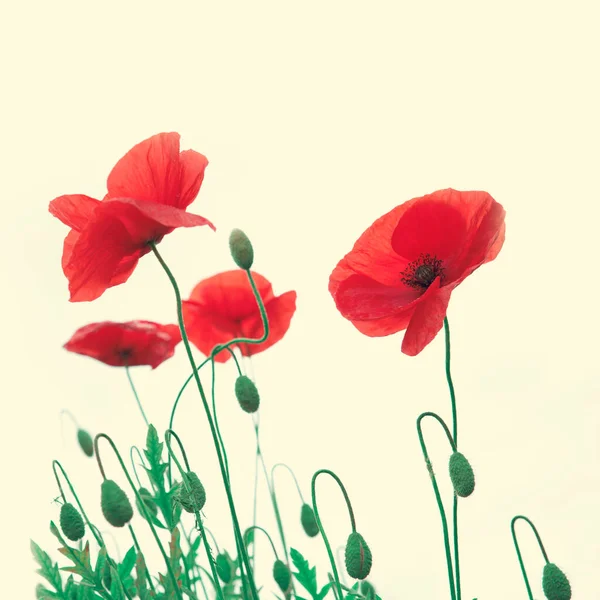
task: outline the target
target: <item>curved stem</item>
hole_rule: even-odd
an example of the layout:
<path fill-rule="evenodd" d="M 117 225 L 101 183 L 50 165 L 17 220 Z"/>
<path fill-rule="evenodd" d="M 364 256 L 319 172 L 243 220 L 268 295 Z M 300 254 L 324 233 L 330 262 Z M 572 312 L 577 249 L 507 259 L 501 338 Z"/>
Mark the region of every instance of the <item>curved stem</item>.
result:
<path fill-rule="evenodd" d="M 312 479 L 311 486 L 313 509 L 315 513 L 315 517 L 324 541 L 332 568 L 338 595 L 340 599 L 343 598 L 343 594 L 335 560 L 318 512 L 318 508 L 316 500 L 316 479 L 321 474 L 326 474 L 330 476 L 336 481 L 342 492 L 345 500 L 350 517 L 352 532 L 356 532 L 355 518 L 349 497 L 343 484 L 337 475 L 331 471 L 326 469 L 321 469 L 314 474 Z"/>
<path fill-rule="evenodd" d="M 218 543 L 214 535 L 211 530 L 205 527 L 204 526 L 204 531 L 210 536 L 217 552 L 217 554 L 221 554 Z"/>
<path fill-rule="evenodd" d="M 104 438 L 110 445 L 117 458 L 130 486 L 134 493 L 138 502 L 138 509 L 140 507 L 150 528 L 164 560 L 175 592 L 179 600 L 183 600 L 183 597 L 172 569 L 170 563 L 169 559 L 159 538 L 155 528 L 151 521 L 151 517 L 147 510 L 146 506 L 139 494 L 129 474 L 122 458 L 116 446 L 111 438 L 103 433 L 99 433 L 94 439 L 94 448 L 99 468 L 104 480 L 106 480 L 105 472 L 102 463 L 99 451 L 98 443 L 100 438 Z"/>
<path fill-rule="evenodd" d="M 137 446 L 133 445 L 130 449 L 130 460 L 134 474 L 136 480 L 139 488 L 143 487 L 139 478 L 136 467 L 133 457 L 133 452 L 135 451 L 137 453 L 138 457 L 142 464 L 141 466 L 144 466 L 143 458 L 139 449 Z"/>
<path fill-rule="evenodd" d="M 300 487 L 296 477 L 293 471 L 287 464 L 283 463 L 277 463 L 272 467 L 271 472 L 271 477 L 274 494 L 275 492 L 275 487 L 274 472 L 277 467 L 282 467 L 286 468 L 291 475 L 294 481 L 302 504 L 305 503 L 303 495 Z"/>
<path fill-rule="evenodd" d="M 67 415 L 71 420 L 75 426 L 75 428 L 79 431 L 80 427 L 76 419 L 72 413 L 67 409 L 62 409 L 60 413 L 61 421 L 63 416 L 63 415 Z"/>
<path fill-rule="evenodd" d="M 146 415 L 135 387 L 130 373 L 130 368 L 126 364 L 125 369 L 129 383 L 135 397 L 138 406 L 147 427 L 149 427 L 149 422 Z"/>
<path fill-rule="evenodd" d="M 212 413 L 214 421 L 216 433 L 220 444 L 224 462 L 225 469 L 229 483 L 229 466 L 228 459 L 219 425 L 218 420 L 216 406 L 216 397 L 215 390 L 216 382 L 215 363 L 213 359 L 211 359 L 211 393 Z"/>
<path fill-rule="evenodd" d="M 246 536 L 250 531 L 255 530 L 259 530 L 263 532 L 267 537 L 269 541 L 275 556 L 275 560 L 279 560 L 279 557 L 271 537 L 266 530 L 259 526 L 254 525 L 245 530 L 244 537 L 245 540 Z"/>
<path fill-rule="evenodd" d="M 196 367 L 183 319 L 182 303 L 180 291 L 174 276 L 158 251 L 155 242 L 150 242 L 150 247 L 164 270 L 173 288 L 175 296 L 178 320 L 184 346 L 191 366 L 193 370 L 193 374 L 209 424 L 218 460 L 232 518 L 235 535 L 239 539 L 242 559 L 249 574 L 249 579 L 253 600 L 259 600 L 258 593 L 250 569 L 248 556 L 243 544 L 241 531 L 228 478 L 226 472 L 218 438 L 205 394 Z M 251 275 L 249 275 L 251 282 L 254 286 Z"/>
<path fill-rule="evenodd" d="M 421 423 L 422 419 L 428 416 L 437 420 L 444 429 L 453 451 L 457 450 L 449 430 L 445 423 L 437 414 L 430 412 L 425 412 L 420 415 L 417 420 L 417 429 L 421 447 L 432 483 L 442 522 L 445 549 L 448 572 L 449 583 L 452 600 L 456 600 L 456 595 L 454 578 L 450 548 L 447 522 L 444 508 L 435 476 L 428 454 L 422 432 Z"/>
<path fill-rule="evenodd" d="M 547 554 L 535 525 L 526 516 L 518 515 L 511 520 L 511 529 L 513 541 L 516 551 L 522 574 L 526 587 L 528 595 L 530 600 L 533 600 L 533 596 L 522 557 L 516 535 L 515 526 L 516 521 L 520 519 L 523 520 L 529 524 L 535 535 L 539 546 L 545 561 L 548 563 L 549 561 Z"/>
<path fill-rule="evenodd" d="M 339 546 L 336 550 L 336 559 L 340 564 L 343 567 L 344 563 L 344 560 L 340 560 L 340 551 L 344 552 L 345 550 L 345 546 L 341 545 L 343 546 Z M 340 570 L 342 575 L 341 579 L 342 587 L 346 584 L 346 576 L 343 568 L 342 568 Z"/>
<path fill-rule="evenodd" d="M 188 483 L 187 479 L 184 475 L 190 471 L 189 464 L 185 450 L 179 437 L 172 429 L 167 429 L 165 433 L 165 441 L 169 455 L 171 456 L 181 475 L 182 479 L 182 484 L 192 498 L 192 491 Z M 218 597 L 224 600 L 223 594 L 220 586 L 218 583 L 217 573 L 214 560 L 212 556 L 211 550 L 207 540 L 199 511 L 192 501 L 198 530 L 201 536 L 213 575 L 215 579 Z M 184 471 L 179 461 L 173 452 L 171 445 L 171 437 L 175 437 L 177 441 L 183 457 L 187 469 Z"/>

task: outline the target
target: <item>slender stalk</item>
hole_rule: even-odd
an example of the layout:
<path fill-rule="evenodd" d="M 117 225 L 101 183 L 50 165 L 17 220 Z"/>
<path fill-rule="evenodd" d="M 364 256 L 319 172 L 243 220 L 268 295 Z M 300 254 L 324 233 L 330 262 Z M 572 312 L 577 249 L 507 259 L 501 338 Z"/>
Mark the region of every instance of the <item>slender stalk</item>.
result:
<path fill-rule="evenodd" d="M 515 526 L 517 520 L 521 519 L 528 523 L 535 535 L 539 546 L 545 561 L 548 563 L 549 561 L 548 557 L 540 536 L 535 526 L 530 519 L 521 515 L 516 515 L 511 521 L 511 529 L 513 541 L 521 569 L 522 574 L 526 587 L 529 599 L 529 600 L 533 600 L 533 596 L 522 557 L 516 535 Z"/>
<path fill-rule="evenodd" d="M 343 554 L 345 550 L 345 546 L 342 545 L 337 547 L 336 554 L 336 559 L 342 566 L 343 567 L 344 563 L 344 559 L 340 559 L 340 552 L 341 550 Z M 340 570 L 342 575 L 341 579 L 342 587 L 347 584 L 346 575 L 343 568 L 341 568 Z"/>
<path fill-rule="evenodd" d="M 336 481 L 342 492 L 347 506 L 351 523 L 352 533 L 356 532 L 355 518 L 349 497 L 343 484 L 337 475 L 331 471 L 326 469 L 320 469 L 313 475 L 311 484 L 312 500 L 315 517 L 324 541 L 334 576 L 338 596 L 341 600 L 343 597 L 342 589 L 335 560 L 325 531 L 320 518 L 316 498 L 316 479 L 321 474 L 326 474 L 330 476 Z"/>
<path fill-rule="evenodd" d="M 254 580 L 251 574 L 248 556 L 241 540 L 242 536 L 232 494 L 223 459 L 218 438 L 205 394 L 196 367 L 183 319 L 182 304 L 181 296 L 178 285 L 172 273 L 160 254 L 154 242 L 150 242 L 150 246 L 157 259 L 161 265 L 170 281 L 175 295 L 178 320 L 184 346 L 191 366 L 193 370 L 193 374 L 209 424 L 218 460 L 232 518 L 235 534 L 240 542 L 241 557 L 249 574 L 249 579 L 253 600 L 259 600 Z M 251 283 L 255 290 L 255 285 L 249 273 Z"/>
<path fill-rule="evenodd" d="M 136 465 L 134 461 L 133 456 L 134 451 L 138 454 L 138 458 L 141 462 L 141 466 L 144 466 L 144 461 L 140 451 L 137 446 L 133 445 L 130 449 L 130 460 L 134 474 L 136 480 L 139 488 L 143 487 L 139 478 L 137 471 Z"/>
<path fill-rule="evenodd" d="M 133 528 L 129 522 L 128 528 L 132 537 L 138 555 L 142 554 L 141 548 L 138 541 L 133 529 Z M 148 570 L 146 570 L 147 580 L 153 593 L 156 593 L 156 591 L 150 574 Z"/>
<path fill-rule="evenodd" d="M 421 423 L 422 419 L 428 416 L 437 420 L 444 429 L 453 451 L 456 451 L 456 447 L 449 430 L 445 423 L 437 414 L 430 412 L 425 412 L 420 415 L 417 420 L 417 429 L 421 447 L 432 483 L 442 522 L 449 583 L 452 600 L 456 600 L 456 596 L 454 576 L 451 556 L 447 522 L 444 508 L 435 476 L 427 450 L 422 432 Z"/>
<path fill-rule="evenodd" d="M 178 435 L 172 429 L 167 429 L 165 433 L 165 441 L 169 455 L 171 456 L 181 475 L 183 484 L 191 498 L 192 492 L 185 475 L 190 472 L 190 467 L 184 447 Z M 205 549 L 211 570 L 216 583 L 217 594 L 220 599 L 224 600 L 224 596 L 218 581 L 215 564 L 210 547 L 207 540 L 199 511 L 195 506 L 193 506 L 196 519 L 197 527 L 200 533 Z M 186 468 L 185 472 L 180 462 L 173 452 L 171 445 L 171 437 L 175 438 L 179 446 Z"/>
<path fill-rule="evenodd" d="M 267 537 L 269 541 L 273 551 L 276 560 L 280 560 L 278 555 L 274 544 L 271 537 L 266 530 L 259 526 L 254 526 L 254 525 L 245 530 L 244 537 L 244 540 L 250 531 L 257 530 L 262 531 Z"/>
<path fill-rule="evenodd" d="M 129 366 L 126 365 L 125 368 L 126 373 L 129 383 L 134 395 L 139 409 L 146 425 L 146 427 L 149 427 L 149 423 L 138 394 L 132 379 Z"/>
<path fill-rule="evenodd" d="M 139 494 L 119 452 L 112 439 L 104 433 L 99 433 L 94 440 L 94 448 L 99 468 L 103 479 L 107 480 L 99 452 L 98 443 L 101 438 L 104 438 L 110 445 L 117 458 L 130 486 L 134 493 L 138 502 L 138 506 L 144 514 L 145 519 L 149 526 L 167 567 L 168 573 L 175 592 L 179 600 L 183 600 L 183 597 L 172 569 L 170 563 L 169 559 L 159 538 L 155 528 L 151 521 L 151 517 L 147 511 L 145 504 Z"/>
<path fill-rule="evenodd" d="M 293 471 L 287 464 L 283 463 L 278 463 L 273 466 L 271 473 L 271 478 L 273 487 L 273 491 L 275 491 L 275 484 L 274 475 L 276 467 L 283 467 L 288 470 L 292 477 L 296 486 L 300 499 L 302 504 L 304 504 L 304 498 L 300 487 L 296 477 Z"/>

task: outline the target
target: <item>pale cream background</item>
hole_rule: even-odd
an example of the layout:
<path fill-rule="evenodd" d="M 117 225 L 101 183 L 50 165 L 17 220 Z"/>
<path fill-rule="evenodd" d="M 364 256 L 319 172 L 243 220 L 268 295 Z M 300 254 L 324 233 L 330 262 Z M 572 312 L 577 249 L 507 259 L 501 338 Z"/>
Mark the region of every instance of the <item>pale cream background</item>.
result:
<path fill-rule="evenodd" d="M 89 430 L 110 432 L 124 452 L 132 440 L 142 444 L 144 432 L 123 372 L 60 350 L 75 328 L 94 320 L 174 319 L 172 290 L 152 256 L 145 257 L 131 280 L 92 303 L 70 304 L 59 261 L 66 228 L 46 212 L 49 200 L 62 193 L 84 193 L 101 198 L 110 167 L 130 146 L 159 131 L 180 131 L 183 147 L 205 152 L 210 161 L 202 191 L 191 209 L 217 223 L 217 235 L 204 228 L 173 233 L 160 247 L 187 295 L 197 280 L 232 266 L 226 240 L 231 227 L 245 228 L 256 246 L 256 270 L 273 280 L 276 291 L 298 290 L 298 310 L 285 341 L 253 361 L 262 397 L 263 444 L 267 462 L 286 461 L 296 470 L 305 491 L 316 468 L 331 467 L 343 478 L 355 505 L 358 524 L 374 551 L 373 580 L 384 599 L 448 597 L 439 518 L 413 425 L 420 411 L 435 410 L 450 420 L 441 336 L 416 359 L 400 354 L 401 336 L 366 339 L 337 314 L 326 287 L 330 270 L 370 222 L 406 199 L 445 187 L 488 190 L 507 210 L 507 241 L 498 259 L 475 274 L 455 291 L 449 309 L 462 448 L 477 470 L 477 493 L 460 504 L 464 599 L 526 598 L 509 531 L 510 517 L 524 512 L 538 525 L 550 555 L 569 575 L 577 599 L 599 598 L 598 355 L 598 163 L 599 157 L 598 18 L 597 2 L 157 2 L 13 1 L 2 8 L 2 168 L 3 369 L 2 598 L 31 598 L 37 579 L 28 546 L 30 536 L 50 551 L 55 547 L 47 522 L 58 517 L 50 461 L 61 458 L 90 512 L 100 525 L 98 470 L 73 446 L 73 430 L 67 422 L 62 441 L 58 413 L 67 406 Z M 206 523 L 232 548 L 220 476 L 196 395 L 192 387 L 183 402 L 177 426 L 207 487 Z M 252 428 L 232 397 L 232 365 L 218 368 L 219 408 L 242 520 L 249 521 L 253 463 Z M 189 372 L 182 347 L 174 359 L 153 373 L 143 367 L 133 372 L 151 419 L 163 430 L 176 391 Z M 322 582 L 327 564 L 323 541 L 304 538 L 297 521 L 298 503 L 292 484 L 283 472 L 278 483 L 289 540 L 317 564 Z M 340 496 L 328 480 L 319 485 L 323 519 L 334 545 L 343 544 L 349 528 Z M 521 538 L 536 597 L 541 598 L 541 559 L 532 537 L 523 526 Z M 449 499 L 444 473 L 447 449 L 436 426 L 426 426 L 434 463 Z M 260 540 L 258 581 L 272 590 L 270 549 Z M 264 494 L 260 522 L 277 535 Z M 148 548 L 152 541 L 138 516 L 134 526 Z M 130 541 L 119 533 L 121 549 Z"/>

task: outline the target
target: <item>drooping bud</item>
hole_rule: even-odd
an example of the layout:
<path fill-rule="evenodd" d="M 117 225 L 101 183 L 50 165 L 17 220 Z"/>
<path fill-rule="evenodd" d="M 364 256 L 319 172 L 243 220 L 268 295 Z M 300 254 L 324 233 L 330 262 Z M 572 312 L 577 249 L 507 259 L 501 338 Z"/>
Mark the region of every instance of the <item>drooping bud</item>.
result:
<path fill-rule="evenodd" d="M 182 482 L 179 492 L 179 496 L 178 498 L 184 510 L 190 513 L 194 513 L 194 509 L 200 511 L 203 507 L 206 501 L 206 493 L 204 487 L 195 472 L 190 471 L 189 473 L 184 473 L 184 478 L 190 488 L 190 492 L 188 492 L 184 483 Z"/>
<path fill-rule="evenodd" d="M 78 510 L 70 503 L 66 503 L 61 506 L 60 515 L 60 527 L 66 537 L 72 541 L 77 541 L 84 537 L 85 529 L 85 524 Z"/>
<path fill-rule="evenodd" d="M 249 270 L 252 266 L 254 257 L 252 244 L 244 232 L 239 229 L 233 229 L 230 235 L 229 240 L 230 251 L 234 261 L 240 269 Z"/>
<path fill-rule="evenodd" d="M 349 535 L 346 546 L 345 553 L 345 564 L 348 575 L 356 579 L 364 579 L 369 575 L 372 564 L 372 554 L 367 544 L 362 536 L 358 532 L 354 532 Z"/>
<path fill-rule="evenodd" d="M 77 436 L 78 442 L 82 450 L 88 457 L 92 457 L 94 453 L 94 447 L 93 440 L 91 436 L 87 431 L 82 429 L 78 429 Z"/>
<path fill-rule="evenodd" d="M 227 553 L 221 553 L 217 555 L 215 562 L 217 573 L 222 582 L 226 584 L 230 583 L 232 579 L 233 575 L 233 570 L 232 566 L 231 561 Z"/>
<path fill-rule="evenodd" d="M 559 567 L 558 567 L 553 563 L 547 563 L 544 567 L 543 571 L 542 584 L 543 590 L 545 595 L 548 600 L 571 600 L 571 586 L 566 576 Z"/>
<path fill-rule="evenodd" d="M 371 583 L 367 581 L 363 581 L 360 586 L 360 590 L 363 596 L 368 600 L 375 600 L 376 596 L 375 588 Z"/>
<path fill-rule="evenodd" d="M 319 533 L 319 528 L 315 516 L 314 512 L 311 506 L 306 503 L 302 505 L 301 512 L 301 523 L 304 530 L 306 534 L 310 537 L 316 537 Z"/>
<path fill-rule="evenodd" d="M 251 379 L 244 375 L 242 375 L 237 378 L 235 385 L 235 394 L 240 405 L 243 410 L 248 413 L 253 413 L 257 411 L 260 403 L 260 399 L 258 391 L 255 385 Z"/>
<path fill-rule="evenodd" d="M 133 509 L 127 496 L 114 480 L 106 480 L 102 482 L 101 491 L 101 506 L 103 514 L 109 523 L 116 527 L 123 527 L 133 518 Z"/>
<path fill-rule="evenodd" d="M 277 560 L 274 564 L 273 571 L 273 575 L 274 579 L 279 587 L 283 593 L 286 593 L 289 589 L 291 582 L 291 573 L 289 569 L 285 563 L 281 560 Z"/>
<path fill-rule="evenodd" d="M 152 516 L 156 517 L 158 513 L 158 508 L 155 501 L 153 496 L 147 488 L 142 487 L 137 491 L 142 500 L 143 506 Z M 145 518 L 145 515 L 142 507 L 136 497 L 136 504 L 141 516 Z"/>
<path fill-rule="evenodd" d="M 454 452 L 451 456 L 449 462 L 449 472 L 453 487 L 457 495 L 461 497 L 467 497 L 474 491 L 475 483 L 474 472 L 469 462 L 463 454 L 459 452 Z"/>

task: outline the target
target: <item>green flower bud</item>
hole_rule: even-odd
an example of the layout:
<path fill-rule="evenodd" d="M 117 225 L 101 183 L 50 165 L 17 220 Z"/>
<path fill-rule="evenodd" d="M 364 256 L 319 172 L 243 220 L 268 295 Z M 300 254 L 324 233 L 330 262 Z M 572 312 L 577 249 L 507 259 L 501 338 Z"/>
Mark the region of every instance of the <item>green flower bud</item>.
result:
<path fill-rule="evenodd" d="M 571 600 L 571 586 L 565 574 L 554 563 L 547 563 L 544 567 L 543 571 L 542 584 L 543 590 L 545 595 L 548 600 Z"/>
<path fill-rule="evenodd" d="M 194 508 L 199 511 L 202 509 L 206 501 L 206 492 L 196 473 L 190 471 L 189 473 L 185 473 L 184 477 L 191 491 L 191 493 L 187 491 L 184 483 L 182 482 L 179 492 L 179 501 L 184 509 L 185 510 L 190 513 L 194 513 Z"/>
<path fill-rule="evenodd" d="M 459 452 L 455 452 L 450 456 L 449 467 L 449 472 L 453 487 L 457 495 L 461 497 L 467 497 L 474 491 L 475 483 L 474 473 L 470 464 L 464 455 Z"/>
<path fill-rule="evenodd" d="M 101 506 L 103 514 L 109 523 L 116 527 L 123 527 L 133 518 L 133 509 L 128 498 L 125 493 L 114 480 L 106 480 L 102 482 L 101 491 Z"/>
<path fill-rule="evenodd" d="M 302 505 L 301 512 L 301 523 L 304 530 L 306 534 L 310 537 L 316 537 L 319 533 L 319 528 L 315 516 L 314 512 L 311 506 L 306 503 Z"/>
<path fill-rule="evenodd" d="M 291 573 L 289 569 L 285 563 L 280 560 L 276 560 L 274 564 L 273 571 L 273 575 L 274 579 L 279 587 L 283 593 L 286 593 L 289 589 L 291 582 Z"/>
<path fill-rule="evenodd" d="M 149 490 L 143 487 L 141 487 L 138 491 L 143 503 L 143 507 L 151 514 L 149 515 L 156 517 L 158 513 L 158 508 L 155 501 L 153 496 Z M 141 516 L 145 518 L 145 515 L 142 507 L 136 496 L 136 504 Z"/>
<path fill-rule="evenodd" d="M 369 575 L 372 564 L 372 554 L 367 544 L 362 536 L 358 532 L 354 532 L 349 535 L 346 546 L 345 553 L 345 564 L 348 575 L 356 579 L 364 579 Z"/>
<path fill-rule="evenodd" d="M 92 457 L 94 453 L 94 447 L 93 440 L 90 434 L 86 431 L 80 428 L 77 432 L 77 436 L 78 442 L 82 450 L 88 457 Z"/>
<path fill-rule="evenodd" d="M 363 596 L 368 600 L 375 600 L 376 594 L 374 586 L 368 581 L 363 581 L 360 586 L 360 590 Z"/>
<path fill-rule="evenodd" d="M 239 229 L 233 229 L 230 235 L 229 241 L 230 251 L 234 261 L 238 267 L 248 271 L 252 266 L 254 257 L 252 244 L 244 232 Z"/>
<path fill-rule="evenodd" d="M 60 515 L 60 527 L 66 537 L 72 541 L 77 541 L 84 537 L 85 529 L 85 524 L 78 510 L 70 503 L 66 503 L 61 506 Z"/>
<path fill-rule="evenodd" d="M 260 403 L 260 399 L 257 388 L 250 378 L 244 375 L 242 375 L 237 378 L 235 385 L 235 394 L 242 409 L 248 413 L 253 413 L 257 411 Z"/>
<path fill-rule="evenodd" d="M 231 562 L 228 555 L 226 553 L 222 553 L 217 555 L 216 560 L 215 559 L 217 573 L 220 579 L 226 584 L 230 583 L 232 579 L 233 574 L 233 570 Z"/>

